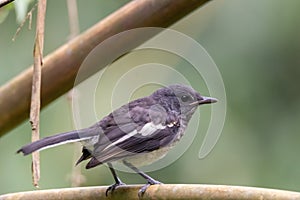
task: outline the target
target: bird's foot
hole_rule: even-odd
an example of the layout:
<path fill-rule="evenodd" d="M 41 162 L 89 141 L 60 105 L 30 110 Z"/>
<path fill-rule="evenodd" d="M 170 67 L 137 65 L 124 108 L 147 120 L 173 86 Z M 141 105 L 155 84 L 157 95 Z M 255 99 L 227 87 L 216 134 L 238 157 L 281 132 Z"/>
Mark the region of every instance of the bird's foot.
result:
<path fill-rule="evenodd" d="M 105 194 L 107 195 L 105 196 L 108 196 L 108 192 L 111 191 L 112 194 L 116 188 L 123 185 L 127 185 L 126 184 L 120 181 L 120 182 L 114 184 L 109 186 L 107 189 Z"/>
<path fill-rule="evenodd" d="M 148 188 L 149 186 L 159 184 L 163 184 L 161 182 L 154 180 L 148 180 L 148 183 L 143 186 L 140 190 L 139 189 L 138 195 L 140 199 L 144 194 Z"/>

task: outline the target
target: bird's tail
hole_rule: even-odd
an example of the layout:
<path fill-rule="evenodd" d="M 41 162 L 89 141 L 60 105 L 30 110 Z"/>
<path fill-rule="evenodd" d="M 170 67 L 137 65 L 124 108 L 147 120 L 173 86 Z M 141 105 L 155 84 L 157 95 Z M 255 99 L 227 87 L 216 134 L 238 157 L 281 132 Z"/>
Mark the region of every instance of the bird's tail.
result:
<path fill-rule="evenodd" d="M 68 143 L 72 143 L 74 142 L 87 140 L 93 137 L 94 136 L 96 136 L 97 132 L 95 129 L 88 128 L 86 129 L 76 130 L 55 135 L 43 138 L 37 141 L 31 143 L 24 146 L 16 152 L 18 153 L 22 152 L 25 155 L 31 154 L 33 152 L 42 150 L 56 146 Z"/>

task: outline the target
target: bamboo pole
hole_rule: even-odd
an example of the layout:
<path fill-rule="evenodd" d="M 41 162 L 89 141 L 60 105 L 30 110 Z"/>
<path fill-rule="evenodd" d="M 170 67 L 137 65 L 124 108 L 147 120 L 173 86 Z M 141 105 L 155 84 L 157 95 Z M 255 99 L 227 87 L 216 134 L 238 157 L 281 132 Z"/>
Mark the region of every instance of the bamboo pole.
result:
<path fill-rule="evenodd" d="M 74 85 L 74 81 L 81 64 L 90 51 L 103 41 L 108 38 L 123 31 L 135 28 L 144 27 L 167 27 L 174 23 L 205 3 L 209 0 L 140 0 L 138 1 L 132 1 L 124 6 L 101 21 L 85 32 L 44 58 L 42 70 L 42 82 L 41 89 L 42 107 L 48 104 L 71 89 Z M 32 77 L 32 67 L 31 67 L 12 79 L 0 88 L 0 137 L 28 118 L 29 112 Z M 119 53 L 119 47 L 112 48 L 108 48 L 106 53 L 103 57 L 103 61 L 94 66 L 91 66 L 83 80 L 90 76 L 104 67 L 112 60 L 109 60 Z M 131 49 L 141 44 L 159 32 L 155 32 L 145 35 L 140 38 L 128 38 L 123 41 L 119 41 L 118 45 Z"/>
<path fill-rule="evenodd" d="M 300 193 L 288 191 L 271 189 L 250 187 L 235 186 L 215 185 L 180 184 L 164 184 L 160 185 L 154 185 L 149 187 L 141 199 L 154 199 L 191 200 L 195 199 L 200 200 L 251 200 L 255 199 L 272 200 L 296 200 L 300 199 Z M 108 197 L 105 196 L 105 192 L 108 186 L 90 187 L 84 187 L 60 189 L 42 190 L 23 192 L 8 194 L 0 196 L 0 200 L 9 200 L 16 199 L 29 200 L 33 199 L 37 200 L 66 199 L 74 199 L 78 200 L 89 199 L 109 199 L 107 200 L 129 199 L 133 200 L 138 199 L 138 191 L 141 187 L 141 185 L 132 185 L 128 186 L 123 186 L 116 189 L 113 194 L 109 193 Z"/>

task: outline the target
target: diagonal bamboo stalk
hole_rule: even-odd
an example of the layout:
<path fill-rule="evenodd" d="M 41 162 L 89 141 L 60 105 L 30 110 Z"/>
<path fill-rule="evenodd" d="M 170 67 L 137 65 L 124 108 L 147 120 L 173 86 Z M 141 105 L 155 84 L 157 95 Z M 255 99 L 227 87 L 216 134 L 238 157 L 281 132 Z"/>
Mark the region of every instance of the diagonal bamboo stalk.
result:
<path fill-rule="evenodd" d="M 174 23 L 205 3 L 209 0 L 151 0 L 141 0 L 137 1 L 132 1 L 121 8 L 76 38 L 62 46 L 54 52 L 44 58 L 44 64 L 42 68 L 42 77 L 43 77 L 41 90 L 42 106 L 43 107 L 72 88 L 80 65 L 91 50 L 104 40 L 123 31 L 140 27 L 167 27 Z M 15 127 L 27 118 L 29 114 L 32 67 L 29 68 L 11 80 L 0 88 L 0 137 Z M 142 38 L 129 38 L 125 41 L 120 41 L 119 45 L 126 46 L 129 50 L 139 45 L 156 34 L 158 33 L 153 31 L 153 34 L 146 35 Z M 99 63 L 95 66 L 92 66 L 89 71 L 83 79 L 90 76 L 104 67 L 109 61 L 109 59 L 103 59 L 103 63 Z M 112 57 L 119 53 L 117 48 L 107 49 L 107 56 Z"/>

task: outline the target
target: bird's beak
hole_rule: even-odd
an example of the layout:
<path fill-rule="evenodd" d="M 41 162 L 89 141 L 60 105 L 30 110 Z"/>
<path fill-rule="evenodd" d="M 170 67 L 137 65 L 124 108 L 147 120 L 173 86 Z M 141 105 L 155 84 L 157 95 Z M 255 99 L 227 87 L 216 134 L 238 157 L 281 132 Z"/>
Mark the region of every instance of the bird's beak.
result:
<path fill-rule="evenodd" d="M 218 101 L 216 98 L 208 97 L 206 97 L 202 96 L 202 99 L 194 102 L 189 105 L 196 105 L 209 104 L 214 103 Z"/>

